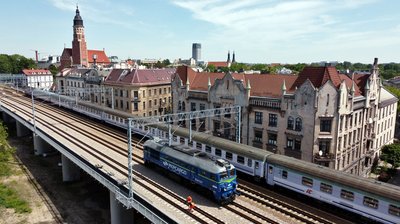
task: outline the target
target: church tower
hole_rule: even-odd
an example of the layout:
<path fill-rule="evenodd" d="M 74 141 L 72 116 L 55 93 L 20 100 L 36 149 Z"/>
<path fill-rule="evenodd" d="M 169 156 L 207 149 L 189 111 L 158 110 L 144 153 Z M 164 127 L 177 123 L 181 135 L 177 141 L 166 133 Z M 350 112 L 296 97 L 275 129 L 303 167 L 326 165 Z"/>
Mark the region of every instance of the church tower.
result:
<path fill-rule="evenodd" d="M 76 10 L 76 14 L 73 21 L 73 31 L 72 52 L 72 64 L 75 65 L 79 65 L 83 66 L 88 67 L 88 54 L 87 47 L 85 39 L 83 21 L 80 15 L 80 12 L 78 6 L 77 6 Z"/>

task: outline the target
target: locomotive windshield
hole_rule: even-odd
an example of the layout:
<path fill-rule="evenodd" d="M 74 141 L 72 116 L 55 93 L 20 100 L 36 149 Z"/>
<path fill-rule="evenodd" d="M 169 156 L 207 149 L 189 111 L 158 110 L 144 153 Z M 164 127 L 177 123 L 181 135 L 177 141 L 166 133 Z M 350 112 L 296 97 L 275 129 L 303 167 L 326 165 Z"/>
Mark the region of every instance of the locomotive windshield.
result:
<path fill-rule="evenodd" d="M 220 179 L 224 179 L 228 177 L 228 173 L 225 171 L 224 171 L 220 173 Z"/>

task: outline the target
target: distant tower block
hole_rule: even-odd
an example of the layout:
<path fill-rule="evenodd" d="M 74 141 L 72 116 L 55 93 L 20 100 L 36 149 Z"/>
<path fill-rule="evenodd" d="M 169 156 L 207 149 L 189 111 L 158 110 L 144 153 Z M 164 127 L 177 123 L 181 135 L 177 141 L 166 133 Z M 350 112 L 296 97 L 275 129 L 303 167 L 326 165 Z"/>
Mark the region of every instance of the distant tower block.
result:
<path fill-rule="evenodd" d="M 200 60 L 201 58 L 201 44 L 199 43 L 193 43 L 192 48 L 192 58 L 196 60 L 196 62 Z"/>

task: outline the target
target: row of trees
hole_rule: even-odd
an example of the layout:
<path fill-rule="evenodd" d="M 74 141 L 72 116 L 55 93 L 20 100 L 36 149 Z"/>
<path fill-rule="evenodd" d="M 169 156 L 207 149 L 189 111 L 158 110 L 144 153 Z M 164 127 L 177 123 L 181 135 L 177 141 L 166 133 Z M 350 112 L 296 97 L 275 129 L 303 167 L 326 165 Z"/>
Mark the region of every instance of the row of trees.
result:
<path fill-rule="evenodd" d="M 238 63 L 234 63 L 229 67 L 217 68 L 213 65 L 208 65 L 204 70 L 211 72 L 242 72 L 248 70 L 255 70 L 259 71 L 263 74 L 275 74 L 284 67 L 291 70 L 295 75 L 302 71 L 304 67 L 309 65 L 312 66 L 319 66 L 321 65 L 316 63 L 310 64 L 301 63 L 293 64 L 278 65 L 260 64 L 252 64 Z M 386 64 L 379 64 L 380 74 L 384 79 L 389 79 L 394 77 L 400 75 L 400 63 L 390 63 Z M 351 71 L 368 71 L 372 68 L 372 64 L 353 63 L 345 61 L 346 62 L 336 64 L 336 69 L 342 71 L 346 71 L 347 69 Z"/>
<path fill-rule="evenodd" d="M 208 65 L 205 69 L 206 71 L 213 72 L 241 72 L 251 70 L 256 71 L 260 71 L 262 75 L 263 74 L 275 74 L 284 67 L 293 71 L 293 73 L 298 73 L 303 70 L 303 69 L 307 64 L 303 63 L 293 64 L 279 65 L 257 64 L 234 63 L 233 63 L 229 68 L 227 67 L 218 68 L 213 65 Z"/>
<path fill-rule="evenodd" d="M 0 54 L 0 73 L 17 74 L 22 73 L 23 68 L 24 69 L 37 68 L 37 67 L 34 60 L 30 59 L 27 58 L 21 55 L 15 54 L 14 55 Z"/>

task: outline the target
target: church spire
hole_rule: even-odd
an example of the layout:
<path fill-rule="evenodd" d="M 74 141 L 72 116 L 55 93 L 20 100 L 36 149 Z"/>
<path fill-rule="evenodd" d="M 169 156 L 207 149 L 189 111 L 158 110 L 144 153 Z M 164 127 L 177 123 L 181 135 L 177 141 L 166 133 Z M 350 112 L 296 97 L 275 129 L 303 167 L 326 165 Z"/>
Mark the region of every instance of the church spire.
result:
<path fill-rule="evenodd" d="M 232 63 L 236 63 L 235 56 L 235 51 L 233 51 L 232 59 Z"/>
<path fill-rule="evenodd" d="M 80 17 L 80 12 L 77 4 L 76 9 L 76 14 L 74 18 L 74 27 L 77 26 L 83 26 L 83 21 L 81 15 Z"/>
<path fill-rule="evenodd" d="M 231 62 L 230 57 L 230 51 L 228 51 L 227 63 L 230 63 Z"/>

